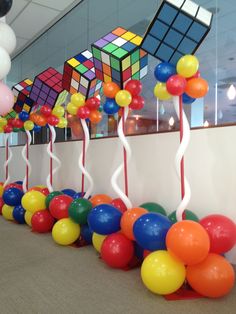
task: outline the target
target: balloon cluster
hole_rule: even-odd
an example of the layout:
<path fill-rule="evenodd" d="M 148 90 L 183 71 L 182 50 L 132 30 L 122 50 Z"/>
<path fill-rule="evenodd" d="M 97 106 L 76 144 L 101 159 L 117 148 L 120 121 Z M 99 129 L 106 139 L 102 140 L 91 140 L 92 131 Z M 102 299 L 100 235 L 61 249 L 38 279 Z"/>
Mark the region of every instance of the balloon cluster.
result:
<path fill-rule="evenodd" d="M 138 80 L 131 80 L 126 83 L 124 90 L 119 89 L 121 88 L 116 84 L 117 83 L 111 82 L 104 83 L 103 88 L 104 95 L 106 96 L 106 100 L 103 106 L 103 108 L 104 112 L 110 115 L 116 114 L 122 108 L 129 106 L 130 109 L 137 110 L 141 110 L 144 106 L 144 99 L 140 94 L 142 91 L 142 83 Z"/>
<path fill-rule="evenodd" d="M 154 74 L 159 83 L 157 83 L 154 89 L 154 95 L 160 100 L 169 100 L 173 96 L 183 96 L 183 103 L 190 104 L 194 102 L 196 98 L 200 98 L 205 96 L 208 91 L 208 85 L 207 81 L 200 77 L 199 66 L 199 61 L 195 56 L 191 55 L 185 55 L 179 59 L 176 67 L 168 62 L 163 62 L 157 65 L 155 69 Z"/>
<path fill-rule="evenodd" d="M 0 115 L 4 116 L 11 110 L 14 104 L 14 97 L 12 91 L 1 81 L 7 76 L 10 71 L 11 67 L 11 60 L 10 56 L 14 50 L 16 46 L 16 37 L 14 32 L 11 27 L 4 22 L 0 21 L 0 61 L 1 59 L 0 68 Z M 0 3 L 0 18 L 5 16 L 10 10 L 12 5 L 12 0 L 2 0 Z"/>
<path fill-rule="evenodd" d="M 98 110 L 100 106 L 100 99 L 96 97 L 92 97 L 85 100 L 85 97 L 80 93 L 76 93 L 71 96 L 71 99 L 67 106 L 67 112 L 73 116 L 76 116 L 81 119 L 89 119 L 90 122 L 94 124 L 99 124 L 102 119 L 102 115 L 100 111 Z"/>

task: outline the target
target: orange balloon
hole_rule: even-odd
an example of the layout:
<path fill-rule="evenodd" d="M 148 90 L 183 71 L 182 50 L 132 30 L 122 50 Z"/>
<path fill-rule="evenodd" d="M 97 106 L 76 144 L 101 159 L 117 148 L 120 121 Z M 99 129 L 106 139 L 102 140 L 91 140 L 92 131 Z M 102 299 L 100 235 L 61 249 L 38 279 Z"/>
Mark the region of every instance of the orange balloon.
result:
<path fill-rule="evenodd" d="M 90 110 L 89 118 L 91 122 L 92 123 L 96 124 L 100 123 L 100 122 L 102 119 L 102 113 L 97 110 L 92 110 L 91 112 Z"/>
<path fill-rule="evenodd" d="M 37 114 L 36 113 L 35 121 L 36 119 L 35 123 L 39 126 L 43 126 L 42 127 L 46 125 L 47 123 L 47 122 L 46 118 L 41 115 Z"/>
<path fill-rule="evenodd" d="M 110 204 L 112 200 L 113 199 L 109 196 L 105 194 L 97 194 L 93 196 L 88 200 L 92 203 L 93 207 L 103 204 Z"/>
<path fill-rule="evenodd" d="M 197 292 L 202 295 L 206 297 L 214 298 L 218 298 L 228 294 L 234 285 L 235 279 L 235 273 L 233 268 L 231 264 L 223 257 L 214 253 L 210 253 L 204 261 L 196 265 L 190 266 L 187 267 L 187 280 L 191 287 Z"/>
<path fill-rule="evenodd" d="M 121 230 L 124 235 L 129 239 L 131 240 L 135 240 L 135 238 L 133 232 L 133 226 L 137 219 L 148 212 L 146 209 L 142 208 L 131 208 L 133 209 L 129 209 L 123 213 L 121 220 Z"/>
<path fill-rule="evenodd" d="M 186 220 L 179 222 L 175 223 L 169 230 L 166 237 L 166 245 L 169 252 L 173 254 L 177 258 L 178 258 L 184 263 L 188 265 L 192 265 L 197 264 L 203 261 L 207 256 L 209 252 L 210 246 L 210 240 L 208 235 L 205 229 L 197 222 L 188 220 Z"/>
<path fill-rule="evenodd" d="M 120 88 L 116 83 L 112 82 L 108 82 L 103 84 L 103 92 L 105 96 L 111 98 L 115 98 L 115 97 L 117 93 L 120 89 Z"/>
<path fill-rule="evenodd" d="M 193 78 L 187 81 L 187 84 L 185 89 L 185 93 L 189 96 L 193 98 L 201 98 L 205 96 L 208 92 L 209 88 L 207 81 L 200 77 L 196 78 Z"/>
<path fill-rule="evenodd" d="M 30 116 L 30 120 L 35 123 L 36 122 L 37 114 L 35 113 L 31 113 Z"/>

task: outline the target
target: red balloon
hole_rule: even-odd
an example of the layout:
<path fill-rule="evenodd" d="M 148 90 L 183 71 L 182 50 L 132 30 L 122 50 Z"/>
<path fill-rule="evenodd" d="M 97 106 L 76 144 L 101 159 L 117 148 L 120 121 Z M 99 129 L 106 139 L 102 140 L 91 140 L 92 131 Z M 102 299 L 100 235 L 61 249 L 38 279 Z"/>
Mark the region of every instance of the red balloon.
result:
<path fill-rule="evenodd" d="M 73 200 L 73 198 L 67 195 L 58 195 L 53 198 L 50 203 L 49 208 L 51 215 L 58 220 L 62 219 L 63 218 L 69 218 L 68 209 L 70 205 Z"/>
<path fill-rule="evenodd" d="M 131 109 L 136 110 L 141 110 L 144 106 L 145 102 L 143 97 L 138 95 L 139 96 L 132 96 L 132 101 L 129 106 Z"/>
<path fill-rule="evenodd" d="M 14 122 L 15 119 L 13 118 L 11 118 L 7 120 L 8 125 L 13 126 Z"/>
<path fill-rule="evenodd" d="M 16 118 L 12 120 L 11 125 L 15 128 L 22 128 L 24 124 L 24 122 L 19 119 Z"/>
<path fill-rule="evenodd" d="M 127 210 L 127 208 L 123 201 L 119 198 L 115 198 L 117 199 L 113 199 L 110 204 L 117 208 L 117 209 L 123 213 Z"/>
<path fill-rule="evenodd" d="M 137 80 L 131 80 L 127 82 L 125 86 L 125 89 L 130 92 L 132 96 L 138 96 L 142 91 L 142 85 L 141 81 Z"/>
<path fill-rule="evenodd" d="M 221 215 L 210 215 L 200 220 L 199 223 L 204 227 L 208 234 L 210 239 L 210 252 L 220 254 L 226 253 L 232 249 L 236 243 L 236 226 L 234 222 L 232 220 L 225 216 Z"/>
<path fill-rule="evenodd" d="M 3 130 L 4 130 L 5 133 L 9 133 L 13 132 L 13 126 L 12 126 L 8 124 L 9 125 L 4 126 Z"/>
<path fill-rule="evenodd" d="M 183 94 L 184 93 L 187 82 L 185 78 L 180 75 L 176 74 L 177 75 L 173 75 L 167 80 L 166 85 L 167 90 L 171 95 L 175 96 L 179 96 Z"/>
<path fill-rule="evenodd" d="M 199 70 L 195 73 L 196 74 L 189 78 L 186 78 L 187 81 L 193 78 L 197 78 L 201 77 L 200 71 Z"/>
<path fill-rule="evenodd" d="M 40 190 L 42 191 L 41 192 L 46 196 L 50 193 L 48 189 L 49 188 L 44 188 Z"/>
<path fill-rule="evenodd" d="M 152 252 L 148 250 L 144 250 L 143 253 L 143 258 L 145 259 L 148 255 L 152 253 Z"/>
<path fill-rule="evenodd" d="M 22 185 L 20 185 L 15 183 L 11 183 L 7 185 L 6 185 L 4 189 L 4 191 L 11 188 L 16 188 L 20 190 L 24 190 L 23 189 Z"/>
<path fill-rule="evenodd" d="M 91 110 L 97 110 L 100 106 L 100 100 L 96 97 L 92 97 L 88 99 L 87 99 L 85 104 L 86 104 L 87 107 Z"/>
<path fill-rule="evenodd" d="M 85 106 L 83 106 L 79 108 L 77 112 L 77 117 L 79 117 L 81 119 L 85 119 L 89 118 L 90 112 L 89 108 Z"/>
<path fill-rule="evenodd" d="M 107 265 L 113 268 L 121 268 L 121 269 L 127 266 L 128 264 L 132 259 L 134 255 L 134 249 L 133 242 L 125 237 L 123 234 L 119 233 L 115 233 L 115 234 L 108 235 L 104 241 L 103 242 L 101 250 L 101 256 L 104 261 L 105 261 Z"/>
<path fill-rule="evenodd" d="M 40 110 L 41 114 L 45 116 L 45 117 L 49 117 L 51 115 L 52 109 L 47 105 L 43 105 Z"/>
<path fill-rule="evenodd" d="M 54 115 L 50 115 L 47 119 L 47 123 L 52 126 L 56 126 L 59 122 L 59 118 L 58 117 Z"/>
<path fill-rule="evenodd" d="M 42 210 L 34 213 L 31 220 L 32 228 L 33 231 L 40 233 L 44 233 L 49 232 L 51 231 L 55 221 L 51 214 L 50 214 L 48 210 Z"/>
<path fill-rule="evenodd" d="M 5 203 L 4 202 L 2 197 L 0 197 L 0 215 L 2 215 L 2 208 Z"/>

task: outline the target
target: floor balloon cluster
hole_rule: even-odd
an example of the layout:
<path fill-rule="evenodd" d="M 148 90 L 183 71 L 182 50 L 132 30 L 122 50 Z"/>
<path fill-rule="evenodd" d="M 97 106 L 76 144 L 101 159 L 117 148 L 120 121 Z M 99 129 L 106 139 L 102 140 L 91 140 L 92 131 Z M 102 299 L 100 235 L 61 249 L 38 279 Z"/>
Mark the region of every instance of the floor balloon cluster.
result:
<path fill-rule="evenodd" d="M 71 189 L 66 189 L 50 193 L 45 186 L 37 186 L 32 188 L 24 194 L 22 188 L 22 182 L 16 182 L 4 187 L 0 184 L 0 206 L 2 215 L 5 219 L 14 221 L 20 224 L 27 223 L 34 232 L 42 233 L 51 232 L 53 240 L 60 245 L 73 245 L 77 243 L 92 244 L 96 251 L 100 253 L 101 258 L 109 267 L 121 269 L 129 269 L 135 266 L 141 265 L 141 277 L 145 286 L 154 293 L 161 295 L 168 295 L 175 292 L 187 283 L 193 290 L 203 296 L 213 298 L 221 297 L 229 293 L 234 286 L 235 276 L 233 267 L 226 259 L 223 254 L 232 249 L 236 242 L 236 224 L 224 215 L 210 215 L 199 220 L 193 212 L 186 210 L 186 220 L 176 222 L 176 211 L 168 215 L 163 207 L 156 203 L 151 202 L 142 204 L 138 207 L 127 210 L 121 199 L 113 199 L 107 195 L 101 194 L 94 195 L 87 200 L 81 197 L 82 195 Z"/>

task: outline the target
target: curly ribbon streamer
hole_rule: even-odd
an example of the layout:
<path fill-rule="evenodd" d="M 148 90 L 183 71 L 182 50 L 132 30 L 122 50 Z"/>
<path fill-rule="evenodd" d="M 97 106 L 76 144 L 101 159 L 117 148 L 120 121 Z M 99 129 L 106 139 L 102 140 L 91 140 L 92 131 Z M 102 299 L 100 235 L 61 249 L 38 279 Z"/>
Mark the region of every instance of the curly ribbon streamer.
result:
<path fill-rule="evenodd" d="M 52 182 L 52 178 L 61 167 L 61 163 L 62 164 L 59 158 L 52 152 L 53 144 L 55 143 L 56 137 L 56 132 L 54 127 L 50 125 L 49 124 L 50 134 L 50 141 L 47 147 L 47 152 L 50 157 L 50 171 L 47 177 L 46 181 L 47 187 L 50 193 L 53 192 Z M 56 161 L 58 165 L 57 167 L 52 170 L 52 160 Z"/>
<path fill-rule="evenodd" d="M 180 180 L 182 179 L 184 182 L 182 190 L 182 200 L 178 206 L 176 212 L 177 221 L 182 221 L 185 209 L 186 209 L 189 203 L 191 196 L 191 191 L 190 186 L 185 176 L 184 177 L 184 173 L 185 172 L 181 171 L 181 161 L 182 163 L 183 161 L 184 154 L 188 146 L 190 139 L 190 129 L 188 121 L 184 111 L 183 110 L 181 105 L 180 107 L 180 101 L 182 104 L 182 100 L 177 97 L 173 97 L 174 105 L 176 113 L 179 119 L 180 119 L 183 124 L 183 134 L 182 139 L 175 158 L 175 166 L 177 174 Z M 181 172 L 182 172 L 182 178 L 181 177 Z M 179 111 L 181 110 L 182 112 Z"/>
<path fill-rule="evenodd" d="M 32 141 L 32 137 L 30 131 L 26 130 L 27 139 L 27 143 L 25 145 L 22 150 L 22 157 L 24 160 L 26 164 L 26 173 L 23 182 L 23 189 L 24 193 L 26 193 L 28 189 L 28 183 L 30 174 L 32 169 L 31 164 L 29 160 L 28 153 L 29 147 Z"/>
<path fill-rule="evenodd" d="M 118 176 L 119 176 L 124 169 L 124 163 L 122 163 L 115 171 L 113 175 L 112 174 L 111 183 L 112 187 L 114 190 L 124 203 L 128 209 L 132 208 L 132 204 L 130 200 L 126 194 L 120 189 L 117 183 Z M 124 111 L 124 119 L 120 119 L 120 121 L 118 125 L 118 135 L 122 143 L 127 155 L 127 161 L 128 163 L 132 156 L 132 154 L 131 148 L 128 142 L 124 133 L 124 125 L 129 113 L 129 108 L 125 106 Z"/>
<path fill-rule="evenodd" d="M 89 186 L 86 193 L 85 192 L 84 198 L 89 198 L 89 197 L 92 193 L 94 186 L 94 182 L 91 176 L 86 169 L 84 165 L 84 156 L 85 156 L 88 149 L 90 143 L 90 139 L 89 130 L 86 122 L 85 119 L 81 119 L 81 123 L 83 130 L 84 134 L 84 138 L 85 148 L 84 148 L 82 153 L 80 154 L 78 163 L 79 167 L 83 174 L 88 180 L 89 182 Z"/>
<path fill-rule="evenodd" d="M 5 171 L 6 177 L 6 179 L 4 183 L 3 187 L 7 186 L 9 184 L 11 177 L 10 179 L 9 169 L 8 171 L 8 166 L 11 161 L 13 156 L 12 151 L 9 145 L 9 138 L 10 134 L 6 134 L 5 139 L 6 155 L 6 160 L 4 164 Z"/>

